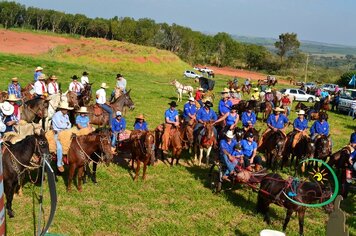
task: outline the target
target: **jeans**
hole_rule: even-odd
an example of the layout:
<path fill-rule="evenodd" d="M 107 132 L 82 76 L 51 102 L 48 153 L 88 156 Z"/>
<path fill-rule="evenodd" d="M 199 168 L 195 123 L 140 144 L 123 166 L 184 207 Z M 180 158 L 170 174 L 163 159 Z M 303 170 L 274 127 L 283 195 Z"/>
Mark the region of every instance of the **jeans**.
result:
<path fill-rule="evenodd" d="M 256 164 L 261 165 L 262 161 L 261 157 L 258 155 L 257 155 L 254 157 L 253 164 Z M 245 156 L 244 157 L 244 162 L 245 168 L 251 165 L 250 160 L 251 157 Z"/>
<path fill-rule="evenodd" d="M 106 104 L 98 104 L 99 106 L 107 112 L 109 113 L 109 126 L 111 126 L 111 120 L 113 117 L 113 112 L 111 108 L 111 107 Z"/>
<path fill-rule="evenodd" d="M 118 132 L 113 132 L 111 139 L 111 145 L 112 147 L 116 147 L 117 141 Z"/>
<path fill-rule="evenodd" d="M 238 163 L 236 159 L 235 160 L 231 162 L 226 154 L 223 154 L 223 161 L 227 168 L 224 174 L 226 176 L 228 176 L 231 172 L 232 171 L 236 168 L 235 167 L 237 164 Z"/>
<path fill-rule="evenodd" d="M 58 138 L 58 133 L 54 135 L 55 141 L 56 141 L 56 145 L 57 161 L 57 165 L 58 167 L 63 166 L 62 158 L 63 154 L 62 146 Z"/>

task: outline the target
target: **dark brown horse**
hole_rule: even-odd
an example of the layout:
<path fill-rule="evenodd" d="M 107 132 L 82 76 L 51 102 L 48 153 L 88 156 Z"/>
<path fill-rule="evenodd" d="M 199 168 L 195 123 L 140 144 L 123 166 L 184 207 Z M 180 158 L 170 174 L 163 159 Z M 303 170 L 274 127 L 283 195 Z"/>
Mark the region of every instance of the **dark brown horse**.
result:
<path fill-rule="evenodd" d="M 77 185 L 78 191 L 82 191 L 82 180 L 84 172 L 84 166 L 89 162 L 93 160 L 90 157 L 93 153 L 99 151 L 105 154 L 103 161 L 109 163 L 113 158 L 111 150 L 111 138 L 110 140 L 111 132 L 108 130 L 101 129 L 87 135 L 79 136 L 73 136 L 70 147 L 67 154 L 69 163 L 69 170 L 67 191 L 71 191 L 71 184 L 75 174 L 75 170 L 78 169 L 78 174 L 77 172 L 78 180 Z"/>
<path fill-rule="evenodd" d="M 273 131 L 271 129 L 269 134 L 267 133 L 262 144 L 258 149 L 260 151 L 264 152 L 266 157 L 266 165 L 274 170 L 276 170 L 279 163 L 282 159 L 284 151 L 286 139 L 286 136 L 281 130 Z"/>
<path fill-rule="evenodd" d="M 215 136 L 213 129 L 214 129 L 214 122 L 212 121 L 208 121 L 210 122 L 205 122 L 204 126 L 202 127 L 204 135 L 201 134 L 201 129 L 197 131 L 197 135 L 195 135 L 194 144 L 194 163 L 198 162 L 197 161 L 198 150 L 199 148 L 199 156 L 198 165 L 201 166 L 202 159 L 203 157 L 203 152 L 205 148 L 206 150 L 206 165 L 210 164 L 209 163 L 209 159 L 211 150 L 214 144 L 215 145 L 216 145 L 217 139 Z"/>
<path fill-rule="evenodd" d="M 40 135 L 32 135 L 28 136 L 24 139 L 16 144 L 6 143 L 3 144 L 4 148 L 3 149 L 3 170 L 4 186 L 4 190 L 6 197 L 6 209 L 8 214 L 10 218 L 14 217 L 14 213 L 12 209 L 12 204 L 13 196 L 15 191 L 19 185 L 20 180 L 23 173 L 27 170 L 34 168 L 39 168 L 40 166 L 31 164 L 31 160 L 34 155 L 38 158 L 42 158 L 46 155 L 49 155 L 49 149 L 47 140 L 43 133 Z"/>
<path fill-rule="evenodd" d="M 78 102 L 80 106 L 87 106 L 90 102 L 92 98 L 92 84 L 94 83 L 86 83 L 84 86 L 84 88 L 81 93 L 81 94 L 78 99 L 79 100 Z"/>
<path fill-rule="evenodd" d="M 322 202 L 329 199 L 333 193 L 328 189 L 315 182 L 296 181 L 292 179 L 284 180 L 279 174 L 271 173 L 262 178 L 260 189 L 258 194 L 257 209 L 258 212 L 264 214 L 264 220 L 267 224 L 271 224 L 269 213 L 269 206 L 272 202 L 277 205 L 282 206 L 288 210 L 283 225 L 283 231 L 286 231 L 289 222 L 293 212 L 297 212 L 299 221 L 299 235 L 303 235 L 304 231 L 304 220 L 306 207 L 298 205 L 290 201 L 285 195 L 294 195 L 293 200 L 303 203 L 309 204 L 318 202 Z M 327 213 L 331 213 L 334 205 L 331 203 L 323 207 Z"/>
<path fill-rule="evenodd" d="M 320 159 L 324 161 L 326 161 L 327 157 L 331 154 L 331 150 L 330 141 L 329 139 L 330 135 L 326 136 L 327 135 L 318 135 L 315 139 L 315 152 L 314 156 L 316 159 Z"/>
<path fill-rule="evenodd" d="M 131 150 L 132 160 L 132 168 L 134 168 L 134 163 L 135 159 L 137 161 L 137 165 L 135 173 L 135 177 L 134 180 L 137 181 L 139 176 L 140 167 L 141 161 L 143 164 L 143 180 L 147 179 L 146 178 L 146 172 L 147 166 L 150 162 L 152 165 L 155 160 L 154 152 L 153 148 L 155 144 L 155 140 L 154 133 L 150 131 L 147 131 L 135 130 L 131 132 L 130 137 Z"/>
<path fill-rule="evenodd" d="M 90 105 L 89 107 L 88 105 L 89 116 L 91 124 L 93 124 L 101 126 L 108 125 L 111 118 L 109 120 L 109 114 L 101 108 L 96 105 Z M 124 107 L 128 107 L 130 110 L 134 109 L 134 104 L 130 96 L 130 92 L 131 90 L 130 89 L 127 93 L 123 94 L 112 102 L 110 104 L 114 114 L 118 111 L 124 112 Z"/>

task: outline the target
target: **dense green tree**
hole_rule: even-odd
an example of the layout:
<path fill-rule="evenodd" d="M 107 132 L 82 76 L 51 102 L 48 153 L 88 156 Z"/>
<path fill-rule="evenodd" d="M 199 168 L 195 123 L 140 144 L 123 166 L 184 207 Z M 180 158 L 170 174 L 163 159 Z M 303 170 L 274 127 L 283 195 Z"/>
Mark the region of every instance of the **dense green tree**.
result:
<path fill-rule="evenodd" d="M 8 2 L 4 1 L 6 2 L 0 2 L 0 23 L 5 27 L 3 28 L 7 29 L 11 27 L 14 27 L 17 23 L 19 19 L 21 13 L 23 12 L 24 6 L 14 2 Z"/>
<path fill-rule="evenodd" d="M 279 35 L 279 41 L 275 42 L 275 44 L 274 44 L 277 50 L 277 55 L 281 56 L 280 57 L 281 65 L 283 62 L 283 60 L 286 55 L 290 52 L 292 52 L 292 53 L 298 50 L 300 46 L 300 43 L 298 39 L 297 38 L 297 34 L 295 33 L 287 33 Z"/>
<path fill-rule="evenodd" d="M 343 86 L 349 87 L 349 83 L 351 79 L 354 76 L 352 75 L 356 75 L 356 71 L 351 71 L 347 72 L 341 75 L 339 80 L 337 82 L 338 85 Z"/>

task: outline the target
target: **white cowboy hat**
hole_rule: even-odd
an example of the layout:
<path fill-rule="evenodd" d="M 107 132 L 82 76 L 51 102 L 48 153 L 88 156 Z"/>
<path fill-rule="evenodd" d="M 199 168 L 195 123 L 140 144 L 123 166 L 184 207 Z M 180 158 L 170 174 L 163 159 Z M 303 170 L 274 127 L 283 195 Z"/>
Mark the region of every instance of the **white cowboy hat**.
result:
<path fill-rule="evenodd" d="M 13 94 L 10 94 L 8 98 L 7 97 L 6 101 L 15 101 L 13 102 L 18 101 L 21 100 L 15 96 L 17 95 Z"/>
<path fill-rule="evenodd" d="M 121 116 L 122 116 L 122 115 L 121 111 L 117 111 L 116 113 L 116 117 Z"/>
<path fill-rule="evenodd" d="M 279 107 L 277 107 L 272 110 L 279 112 L 284 112 L 285 110 Z"/>
<path fill-rule="evenodd" d="M 45 74 L 41 74 L 38 78 L 38 80 L 44 80 L 46 76 Z"/>
<path fill-rule="evenodd" d="M 193 97 L 189 97 L 188 101 L 193 101 L 194 103 L 195 99 Z"/>
<path fill-rule="evenodd" d="M 224 88 L 222 92 L 220 93 L 229 93 L 231 91 L 227 88 Z"/>
<path fill-rule="evenodd" d="M 271 92 L 271 89 L 266 89 L 265 92 L 268 93 L 266 92 Z"/>
<path fill-rule="evenodd" d="M 87 107 L 80 107 L 80 109 L 76 112 L 79 113 L 89 113 L 87 109 Z"/>
<path fill-rule="evenodd" d="M 267 229 L 265 229 L 261 231 L 259 235 L 262 236 L 285 236 L 285 233 L 279 231 Z"/>
<path fill-rule="evenodd" d="M 108 87 L 106 83 L 102 83 L 100 87 L 103 88 L 109 88 L 109 85 Z"/>
<path fill-rule="evenodd" d="M 298 115 L 305 115 L 305 111 L 304 110 L 300 110 L 297 114 Z"/>
<path fill-rule="evenodd" d="M 14 110 L 14 106 L 12 105 L 7 101 L 5 101 L 0 107 L 1 110 L 4 115 L 8 116 L 13 114 Z"/>
<path fill-rule="evenodd" d="M 75 109 L 73 107 L 69 107 L 69 106 L 68 102 L 64 101 L 61 101 L 58 107 L 58 108 L 63 109 L 70 110 Z"/>
<path fill-rule="evenodd" d="M 39 71 L 43 70 L 43 68 L 39 66 L 37 67 L 36 67 L 35 71 Z"/>
<path fill-rule="evenodd" d="M 320 100 L 320 98 L 318 97 L 316 97 L 315 101 L 319 102 Z"/>
<path fill-rule="evenodd" d="M 226 137 L 231 138 L 231 139 L 234 138 L 234 135 L 232 131 L 230 130 L 229 129 L 226 133 Z"/>
<path fill-rule="evenodd" d="M 204 89 L 200 87 L 198 89 L 199 91 L 203 91 Z"/>

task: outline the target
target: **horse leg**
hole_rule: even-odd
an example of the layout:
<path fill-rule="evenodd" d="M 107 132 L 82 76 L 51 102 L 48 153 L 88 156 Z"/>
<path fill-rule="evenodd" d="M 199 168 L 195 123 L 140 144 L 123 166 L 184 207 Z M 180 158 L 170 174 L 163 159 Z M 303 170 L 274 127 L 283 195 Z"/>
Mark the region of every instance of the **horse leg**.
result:
<path fill-rule="evenodd" d="M 194 151 L 194 163 L 193 164 L 197 163 L 197 159 L 198 145 L 196 144 L 195 143 L 193 147 Z"/>
<path fill-rule="evenodd" d="M 76 167 L 75 164 L 70 164 L 69 170 L 68 181 L 67 191 L 71 191 L 71 186 L 75 171 Z"/>
<path fill-rule="evenodd" d="M 145 180 L 146 180 L 146 174 L 147 166 L 148 162 L 146 161 L 147 162 L 143 162 L 143 166 L 144 164 L 143 169 L 143 175 L 142 179 Z"/>
<path fill-rule="evenodd" d="M 208 147 L 206 155 L 206 165 L 209 165 L 209 160 L 210 154 L 212 147 L 211 145 L 210 147 Z"/>
<path fill-rule="evenodd" d="M 7 181 L 4 183 L 6 199 L 6 209 L 9 217 L 12 218 L 14 217 L 14 213 L 12 209 L 12 202 L 14 194 L 15 186 L 16 188 L 17 182 L 16 184 L 17 178 L 15 182 L 14 180 L 12 184 L 11 182 L 13 181 Z"/>
<path fill-rule="evenodd" d="M 140 167 L 141 162 L 138 158 L 137 161 L 137 165 L 135 173 L 134 181 L 137 181 L 138 180 Z"/>
<path fill-rule="evenodd" d="M 202 161 L 204 148 L 202 147 L 199 148 L 200 153 L 199 158 L 198 166 L 201 166 L 201 163 Z"/>
<path fill-rule="evenodd" d="M 298 211 L 299 227 L 299 235 L 302 236 L 303 236 L 304 219 L 305 213 L 306 208 L 301 209 L 303 210 Z"/>
<path fill-rule="evenodd" d="M 285 233 L 288 224 L 292 215 L 293 211 L 292 209 L 288 209 L 287 211 L 285 220 L 283 226 L 283 230 Z"/>
<path fill-rule="evenodd" d="M 96 184 L 97 182 L 96 177 L 97 163 L 95 162 L 93 162 L 93 171 L 91 177 L 92 182 Z M 89 164 L 88 165 L 89 167 Z"/>
<path fill-rule="evenodd" d="M 78 180 L 78 184 L 77 182 L 78 187 L 78 191 L 81 192 L 82 192 L 82 180 L 84 172 L 84 166 L 82 166 L 78 168 L 77 178 Z"/>

